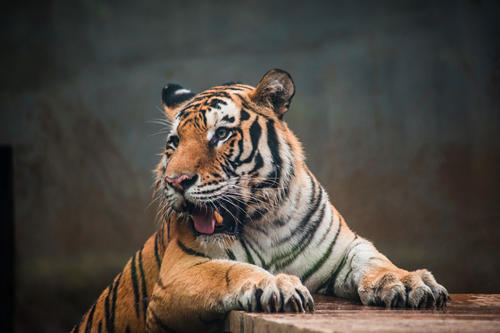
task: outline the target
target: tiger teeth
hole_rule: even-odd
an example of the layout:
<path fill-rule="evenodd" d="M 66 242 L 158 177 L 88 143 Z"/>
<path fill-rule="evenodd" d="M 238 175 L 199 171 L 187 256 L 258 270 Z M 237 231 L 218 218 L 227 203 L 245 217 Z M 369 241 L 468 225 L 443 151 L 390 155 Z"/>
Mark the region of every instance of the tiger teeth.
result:
<path fill-rule="evenodd" d="M 223 217 L 216 211 L 214 211 L 214 215 L 217 223 L 218 225 L 222 225 L 223 221 Z"/>

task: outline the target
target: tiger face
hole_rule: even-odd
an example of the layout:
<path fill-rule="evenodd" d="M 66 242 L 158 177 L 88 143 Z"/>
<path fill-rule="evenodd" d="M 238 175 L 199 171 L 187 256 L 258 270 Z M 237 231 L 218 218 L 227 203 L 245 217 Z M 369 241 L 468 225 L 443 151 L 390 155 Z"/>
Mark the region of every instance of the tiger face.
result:
<path fill-rule="evenodd" d="M 243 232 L 246 223 L 264 223 L 259 219 L 264 213 L 276 208 L 286 193 L 293 174 L 294 165 L 302 162 L 302 151 L 297 139 L 282 120 L 294 93 L 294 84 L 289 74 L 280 70 L 272 70 L 266 73 L 256 88 L 241 84 L 228 84 L 212 88 L 196 95 L 178 85 L 170 84 L 163 89 L 162 97 L 164 109 L 172 124 L 163 155 L 157 169 L 157 187 L 166 215 L 174 213 L 192 223 L 195 234 L 201 241 L 228 245 Z"/>

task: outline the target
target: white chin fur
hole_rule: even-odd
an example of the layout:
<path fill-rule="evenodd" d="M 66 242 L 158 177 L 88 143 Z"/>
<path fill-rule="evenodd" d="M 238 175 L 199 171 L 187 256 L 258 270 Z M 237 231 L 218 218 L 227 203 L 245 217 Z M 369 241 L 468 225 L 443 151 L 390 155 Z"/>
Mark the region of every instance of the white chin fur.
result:
<path fill-rule="evenodd" d="M 207 250 L 214 249 L 222 249 L 229 248 L 236 239 L 236 237 L 232 235 L 223 234 L 219 233 L 218 234 L 204 235 L 200 235 L 196 237 L 196 239 L 202 247 Z"/>

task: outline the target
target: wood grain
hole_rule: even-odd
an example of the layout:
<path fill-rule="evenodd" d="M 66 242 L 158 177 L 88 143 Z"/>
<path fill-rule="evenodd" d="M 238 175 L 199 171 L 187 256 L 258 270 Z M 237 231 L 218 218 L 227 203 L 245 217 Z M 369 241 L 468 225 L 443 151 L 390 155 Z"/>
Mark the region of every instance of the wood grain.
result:
<path fill-rule="evenodd" d="M 226 331 L 238 333 L 275 332 L 309 333 L 316 332 L 476 332 L 500 332 L 500 294 L 453 294 L 447 308 L 443 310 L 423 310 L 391 309 L 364 306 L 359 303 L 339 298 L 315 295 L 316 309 L 315 313 L 295 314 L 271 314 L 249 313 L 238 311 L 231 311 L 226 320 Z"/>

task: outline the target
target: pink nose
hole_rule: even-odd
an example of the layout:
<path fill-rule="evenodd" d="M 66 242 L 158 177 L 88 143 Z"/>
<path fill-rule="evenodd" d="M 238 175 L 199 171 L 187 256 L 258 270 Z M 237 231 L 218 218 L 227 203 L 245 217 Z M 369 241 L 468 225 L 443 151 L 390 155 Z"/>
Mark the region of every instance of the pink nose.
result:
<path fill-rule="evenodd" d="M 186 190 L 192 185 L 196 182 L 197 176 L 198 175 L 192 176 L 186 175 L 182 175 L 178 177 L 170 177 L 166 176 L 165 181 L 173 187 L 181 191 L 185 191 Z"/>

